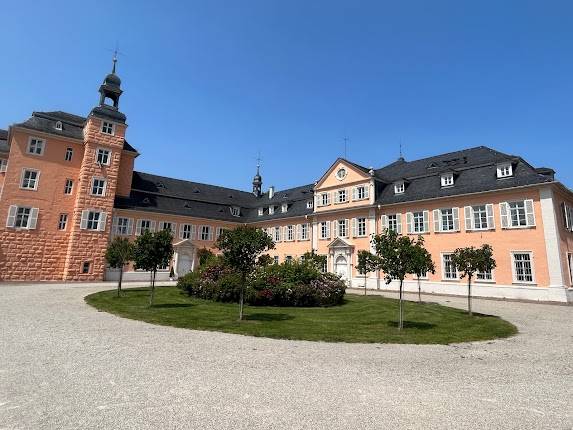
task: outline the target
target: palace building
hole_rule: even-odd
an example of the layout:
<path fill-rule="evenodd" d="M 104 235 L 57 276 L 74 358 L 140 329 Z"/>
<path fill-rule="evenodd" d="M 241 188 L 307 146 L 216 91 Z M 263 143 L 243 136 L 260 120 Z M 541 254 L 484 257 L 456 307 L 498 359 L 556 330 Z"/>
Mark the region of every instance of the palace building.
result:
<path fill-rule="evenodd" d="M 397 281 L 386 285 L 382 273 L 369 273 L 366 279 L 356 272 L 357 251 L 371 248 L 370 237 L 389 228 L 405 235 L 422 235 L 437 267 L 421 281 L 423 292 L 466 295 L 466 280 L 460 280 L 450 256 L 457 247 L 492 244 L 497 266 L 492 272 L 478 274 L 473 292 L 477 296 L 565 302 L 573 300 L 573 192 L 554 179 L 553 169 L 534 167 L 519 156 L 505 154 L 483 146 L 411 161 L 400 158 L 392 164 L 376 168 L 362 166 L 340 157 L 326 172 L 318 173 L 316 182 L 285 190 L 263 189 L 263 180 L 257 168 L 250 192 L 159 176 L 134 170 L 135 159 L 141 154 L 126 141 L 126 117 L 118 107 L 123 90 L 114 68 L 99 87 L 100 101 L 86 117 L 60 112 L 33 112 L 30 118 L 0 131 L 0 281 L 89 281 L 117 279 L 117 271 L 106 268 L 104 253 L 109 240 L 118 235 L 133 239 L 146 230 L 170 229 L 174 235 L 175 254 L 171 265 L 160 274 L 166 280 L 172 268 L 177 277 L 195 269 L 199 248 L 212 248 L 221 231 L 244 223 L 265 229 L 277 245 L 269 254 L 278 262 L 296 259 L 309 250 L 328 256 L 326 270 L 339 274 L 352 287 L 395 289 Z M 149 279 L 149 274 L 129 268 L 124 279 Z M 408 277 L 405 289 L 417 289 L 417 281 Z"/>

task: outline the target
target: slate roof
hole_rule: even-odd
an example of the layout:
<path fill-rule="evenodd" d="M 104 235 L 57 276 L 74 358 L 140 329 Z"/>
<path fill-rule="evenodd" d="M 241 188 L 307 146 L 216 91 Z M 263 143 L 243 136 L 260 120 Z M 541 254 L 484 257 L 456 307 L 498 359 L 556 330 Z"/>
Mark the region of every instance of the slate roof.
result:
<path fill-rule="evenodd" d="M 15 124 L 16 126 L 29 129 L 76 139 L 83 140 L 83 128 L 87 119 L 83 117 L 60 111 L 53 111 L 51 112 L 33 112 L 31 117 L 23 123 Z M 124 141 L 124 150 L 132 152 L 138 152 L 131 145 Z M 62 121 L 62 130 L 56 130 L 55 125 L 57 121 Z"/>
<path fill-rule="evenodd" d="M 0 152 L 9 152 L 10 148 L 7 142 L 8 136 L 8 131 L 6 130 L 0 129 Z"/>

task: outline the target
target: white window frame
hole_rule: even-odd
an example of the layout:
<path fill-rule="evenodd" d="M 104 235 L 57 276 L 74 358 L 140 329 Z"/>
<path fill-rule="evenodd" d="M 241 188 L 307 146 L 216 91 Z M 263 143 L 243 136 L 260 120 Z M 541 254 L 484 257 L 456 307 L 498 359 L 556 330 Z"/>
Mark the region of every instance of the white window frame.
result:
<path fill-rule="evenodd" d="M 301 223 L 299 227 L 299 240 L 304 241 L 309 240 L 309 229 L 310 231 L 309 223 Z"/>
<path fill-rule="evenodd" d="M 143 234 L 144 230 L 149 230 L 147 231 L 154 232 L 155 230 L 155 226 L 156 222 L 154 220 L 146 219 L 138 219 L 136 223 L 135 235 L 138 236 L 142 234 Z M 144 228 L 143 224 L 150 224 Z"/>
<path fill-rule="evenodd" d="M 240 217 L 240 207 L 234 206 L 230 208 L 232 216 L 236 217 Z"/>
<path fill-rule="evenodd" d="M 490 274 L 490 279 L 481 279 L 479 278 L 480 274 L 482 276 L 485 274 L 481 272 L 476 272 L 475 275 L 475 282 L 478 283 L 495 283 L 495 271 L 496 270 L 492 269 L 488 272 L 485 272 Z"/>
<path fill-rule="evenodd" d="M 264 208 L 260 207 L 259 209 L 258 207 L 258 216 L 263 216 L 264 214 Z"/>
<path fill-rule="evenodd" d="M 39 181 L 41 172 L 39 170 L 27 168 L 23 168 L 22 170 L 20 184 L 20 189 L 24 190 L 37 191 L 39 185 Z M 26 174 L 27 173 L 35 173 L 35 177 L 33 181 L 33 187 L 25 186 L 24 187 L 24 182 Z M 31 180 L 27 179 L 28 183 L 29 184 Z"/>
<path fill-rule="evenodd" d="M 61 231 L 65 231 L 67 228 L 68 218 L 68 214 L 66 213 L 60 213 L 60 215 L 58 221 L 58 230 Z"/>
<path fill-rule="evenodd" d="M 439 233 L 452 233 L 460 231 L 459 208 L 457 207 L 453 207 L 449 208 L 442 208 L 433 210 L 434 226 L 434 232 Z M 443 221 L 448 221 L 447 224 Z"/>
<path fill-rule="evenodd" d="M 570 286 L 573 286 L 573 252 L 568 252 L 567 255 L 568 266 L 569 270 L 570 282 Z"/>
<path fill-rule="evenodd" d="M 125 236 L 131 236 L 133 231 L 133 219 L 128 217 L 120 216 L 115 216 L 112 221 L 112 234 L 116 235 Z"/>
<path fill-rule="evenodd" d="M 59 131 L 61 131 L 63 129 L 63 125 L 61 121 L 57 121 L 55 124 L 55 129 Z"/>
<path fill-rule="evenodd" d="M 36 228 L 39 211 L 40 209 L 28 206 L 24 206 L 10 205 L 6 222 L 6 227 L 14 228 L 17 230 L 32 230 Z M 25 215 L 26 219 L 26 224 L 16 225 L 18 221 L 22 219 Z M 21 211 L 27 211 L 27 213 L 23 214 L 18 213 Z"/>
<path fill-rule="evenodd" d="M 115 135 L 116 124 L 112 122 L 102 120 L 100 129 L 101 133 L 108 135 Z M 107 130 L 110 129 L 109 131 Z"/>
<path fill-rule="evenodd" d="M 202 241 L 212 241 L 213 239 L 213 229 L 211 226 L 207 225 L 201 225 L 199 229 L 199 237 L 198 239 Z"/>
<path fill-rule="evenodd" d="M 345 189 L 340 189 L 336 190 L 336 198 L 335 202 L 336 204 L 347 203 L 348 201 L 348 194 L 347 189 L 343 188 Z"/>
<path fill-rule="evenodd" d="M 45 152 L 46 146 L 46 140 L 41 138 L 31 136 L 28 140 L 27 149 L 27 154 L 32 155 L 39 156 L 43 156 Z M 40 150 L 39 154 L 35 149 L 32 153 L 32 142 L 34 141 L 35 148 L 38 148 L 38 144 L 40 148 Z"/>
<path fill-rule="evenodd" d="M 469 206 L 464 206 L 464 211 L 465 231 L 478 231 L 495 230 L 494 205 L 490 203 L 486 204 L 480 204 Z M 480 227 L 476 226 L 476 214 L 478 213 L 475 208 L 480 208 L 479 211 L 481 214 L 481 208 L 483 208 L 485 216 L 485 226 L 482 225 L 483 217 L 479 216 L 480 223 Z"/>
<path fill-rule="evenodd" d="M 441 187 L 445 188 L 454 186 L 454 174 L 450 172 L 449 173 L 445 173 L 441 175 Z"/>
<path fill-rule="evenodd" d="M 80 229 L 84 230 L 93 231 L 105 231 L 106 222 L 107 218 L 107 213 L 103 211 L 92 209 L 84 209 L 82 213 L 80 221 Z M 94 220 L 92 215 L 96 215 L 94 214 L 98 214 L 97 220 Z M 97 223 L 94 229 L 93 223 L 95 222 Z M 91 225 L 92 228 L 87 228 Z M 92 216 L 92 219 L 89 217 Z"/>
<path fill-rule="evenodd" d="M 104 197 L 106 196 L 107 186 L 107 179 L 102 177 L 92 177 L 92 179 L 90 189 L 90 195 L 98 197 Z M 95 186 L 95 182 L 98 181 L 103 182 L 103 186 L 99 187 L 98 185 L 97 190 L 101 189 L 101 193 L 98 193 L 94 192 Z"/>
<path fill-rule="evenodd" d="M 507 229 L 515 229 L 532 228 L 536 226 L 535 207 L 533 199 L 526 199 L 524 200 L 516 200 L 508 202 L 500 202 L 499 206 L 500 208 L 500 213 L 502 228 Z M 523 208 L 525 220 L 525 224 L 513 225 L 512 209 L 510 205 L 523 203 Z M 521 219 L 518 213 L 518 220 Z"/>
<path fill-rule="evenodd" d="M 7 171 L 8 161 L 7 159 L 1 158 L 0 161 L 0 173 L 4 173 Z"/>
<path fill-rule="evenodd" d="M 512 277 L 514 284 L 518 284 L 535 285 L 536 283 L 536 277 L 534 263 L 534 255 L 532 251 L 511 251 Z M 529 255 L 529 262 L 531 269 L 531 276 L 532 280 L 528 281 L 518 280 L 517 277 L 516 259 L 515 258 L 516 254 L 522 254 Z"/>
<path fill-rule="evenodd" d="M 274 213 L 274 206 L 272 205 L 270 206 L 269 207 L 269 215 L 273 215 Z"/>
<path fill-rule="evenodd" d="M 110 149 L 100 147 L 96 149 L 95 154 L 95 160 L 96 164 L 104 166 L 110 166 L 111 164 L 112 152 Z M 107 156 L 106 161 L 99 161 L 100 155 L 101 154 L 103 160 L 104 156 Z"/>
<path fill-rule="evenodd" d="M 408 234 L 424 234 L 429 233 L 429 210 L 416 210 L 418 211 L 408 212 L 406 215 L 407 228 Z M 422 214 L 422 226 L 423 230 L 418 230 L 414 227 L 416 227 L 416 214 Z M 409 219 L 407 218 L 411 217 L 411 225 Z"/>
<path fill-rule="evenodd" d="M 359 185 L 353 188 L 353 201 L 360 201 L 365 200 L 369 198 L 369 191 L 368 193 L 369 188 L 368 185 Z"/>
<path fill-rule="evenodd" d="M 441 254 L 442 276 L 442 280 L 447 281 L 459 281 L 459 273 L 456 267 L 454 265 L 455 276 L 453 277 L 446 277 L 446 266 L 445 257 L 448 256 L 452 257 L 453 253 L 454 252 L 442 252 Z M 453 266 L 453 263 L 449 263 L 452 264 Z"/>
<path fill-rule="evenodd" d="M 497 174 L 497 178 L 500 179 L 511 177 L 513 176 L 513 166 L 511 162 L 505 162 L 501 163 L 498 163 L 496 168 Z"/>
<path fill-rule="evenodd" d="M 307 209 L 313 209 L 314 205 L 314 204 L 313 200 L 308 200 L 306 204 Z"/>
<path fill-rule="evenodd" d="M 353 236 L 356 237 L 367 237 L 368 235 L 368 221 L 367 217 L 357 217 L 353 219 L 354 226 L 353 231 L 354 229 Z M 363 228 L 363 232 L 359 231 L 361 230 L 361 223 Z"/>
<path fill-rule="evenodd" d="M 400 194 L 404 194 L 405 192 L 405 182 L 403 181 L 398 182 L 394 183 L 394 194 L 398 195 Z"/>
<path fill-rule="evenodd" d="M 66 148 L 65 156 L 64 160 L 70 162 L 72 161 L 73 155 L 73 148 L 69 147 Z"/>
<path fill-rule="evenodd" d="M 273 233 L 272 237 L 274 242 L 280 242 L 281 240 L 281 228 L 277 226 L 276 225 L 273 229 Z"/>
<path fill-rule="evenodd" d="M 182 240 L 189 240 L 193 239 L 193 225 L 191 224 L 185 223 L 181 223 L 179 227 L 179 238 Z"/>
<path fill-rule="evenodd" d="M 288 210 L 288 203 L 282 203 L 281 206 L 281 211 L 282 213 L 286 213 Z"/>
<path fill-rule="evenodd" d="M 330 192 L 324 192 L 319 194 L 319 202 L 318 206 L 322 207 L 327 206 L 329 206 L 331 203 L 330 196 Z"/>
<path fill-rule="evenodd" d="M 174 234 L 175 236 L 177 229 L 177 223 L 176 223 L 172 221 L 160 221 L 159 223 L 159 227 L 158 231 L 161 231 L 169 229 L 173 236 Z"/>
<path fill-rule="evenodd" d="M 323 240 L 327 240 L 330 239 L 330 222 L 328 221 L 322 221 L 318 223 L 319 231 L 319 239 Z"/>
<path fill-rule="evenodd" d="M 284 240 L 287 242 L 291 242 L 295 240 L 295 226 L 293 225 L 288 225 L 286 226 L 285 227 L 285 231 Z"/>
<path fill-rule="evenodd" d="M 64 195 L 71 195 L 73 192 L 74 181 L 72 179 L 68 178 L 67 177 L 64 186 Z M 69 184 L 69 189 L 68 187 Z"/>
<path fill-rule="evenodd" d="M 346 219 L 339 219 L 335 221 L 336 225 L 336 236 L 339 237 L 344 238 L 348 238 L 349 236 L 349 229 L 348 220 Z M 340 234 L 343 233 L 345 234 Z"/>

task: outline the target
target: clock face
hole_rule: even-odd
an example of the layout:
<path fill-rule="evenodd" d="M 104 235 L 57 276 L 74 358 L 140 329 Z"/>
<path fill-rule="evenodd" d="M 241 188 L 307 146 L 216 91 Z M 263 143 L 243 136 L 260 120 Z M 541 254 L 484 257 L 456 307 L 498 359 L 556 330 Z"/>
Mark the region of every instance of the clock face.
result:
<path fill-rule="evenodd" d="M 347 173 L 345 168 L 341 168 L 337 171 L 336 176 L 340 181 L 346 177 Z"/>

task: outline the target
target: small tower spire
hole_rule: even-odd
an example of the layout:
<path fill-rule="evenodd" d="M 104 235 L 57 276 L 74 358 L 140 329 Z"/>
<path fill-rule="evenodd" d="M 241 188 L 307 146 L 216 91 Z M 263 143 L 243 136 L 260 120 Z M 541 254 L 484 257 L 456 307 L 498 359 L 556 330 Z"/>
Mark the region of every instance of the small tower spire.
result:
<path fill-rule="evenodd" d="M 115 52 L 114 53 L 112 61 L 113 62 L 112 73 L 113 74 L 117 73 L 116 72 L 117 55 L 118 53 L 117 49 L 113 51 Z"/>
<path fill-rule="evenodd" d="M 260 174 L 260 161 L 261 163 L 260 152 L 257 158 L 257 166 L 256 164 L 257 169 L 256 174 L 253 179 L 252 186 L 253 184 L 253 193 L 256 197 L 260 197 L 262 194 L 262 178 Z"/>

